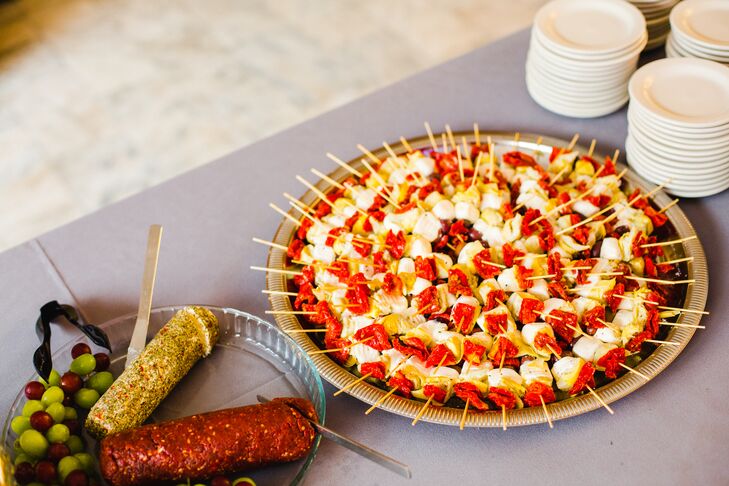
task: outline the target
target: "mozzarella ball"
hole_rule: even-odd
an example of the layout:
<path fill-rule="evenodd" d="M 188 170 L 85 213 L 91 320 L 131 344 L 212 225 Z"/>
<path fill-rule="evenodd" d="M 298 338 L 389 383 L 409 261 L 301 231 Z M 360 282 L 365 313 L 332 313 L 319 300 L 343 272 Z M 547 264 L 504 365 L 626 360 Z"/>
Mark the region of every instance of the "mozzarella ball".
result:
<path fill-rule="evenodd" d="M 551 386 L 553 381 L 553 377 L 549 369 L 547 362 L 541 359 L 533 359 L 535 360 L 526 361 L 521 364 L 519 371 L 520 374 L 524 380 L 524 384 L 528 386 L 535 382 L 539 382 Z"/>
<path fill-rule="evenodd" d="M 413 234 L 423 237 L 426 241 L 432 242 L 438 238 L 441 228 L 440 220 L 430 212 L 425 212 L 418 219 L 413 229 Z"/>
<path fill-rule="evenodd" d="M 455 218 L 455 207 L 453 203 L 447 199 L 443 199 L 435 204 L 432 209 L 433 214 L 438 218 L 442 220 L 451 220 Z"/>
<path fill-rule="evenodd" d="M 455 215 L 456 219 L 465 220 L 471 223 L 475 223 L 479 219 L 480 211 L 476 207 L 469 203 L 465 202 L 459 202 L 455 204 Z"/>
<path fill-rule="evenodd" d="M 408 256 L 414 259 L 419 256 L 424 257 L 430 256 L 432 252 L 432 248 L 430 242 L 424 238 L 419 236 L 412 236 L 409 241 L 408 247 L 406 249 L 407 256 Z"/>
<path fill-rule="evenodd" d="M 558 388 L 563 391 L 569 391 L 574 385 L 577 379 L 582 366 L 586 363 L 582 358 L 576 357 L 563 357 L 554 363 L 551 372 L 555 379 Z"/>
<path fill-rule="evenodd" d="M 415 171 L 426 177 L 432 175 L 435 169 L 435 162 L 432 158 L 422 156 L 411 158 L 411 163 Z"/>
<path fill-rule="evenodd" d="M 488 382 L 490 387 L 503 387 L 509 389 L 513 389 L 514 386 L 519 386 L 523 383 L 523 379 L 516 371 L 509 368 L 504 368 L 500 369 L 494 369 L 488 372 Z"/>
<path fill-rule="evenodd" d="M 618 240 L 615 238 L 609 237 L 603 239 L 600 253 L 600 257 L 613 260 L 622 260 L 622 252 Z"/>
<path fill-rule="evenodd" d="M 515 267 L 511 267 L 503 270 L 497 277 L 497 281 L 500 287 L 507 292 L 517 292 L 522 290 L 522 289 L 516 277 L 515 271 L 516 271 Z"/>
<path fill-rule="evenodd" d="M 405 257 L 398 262 L 397 271 L 398 274 L 405 273 L 415 273 L 415 267 L 413 259 Z"/>

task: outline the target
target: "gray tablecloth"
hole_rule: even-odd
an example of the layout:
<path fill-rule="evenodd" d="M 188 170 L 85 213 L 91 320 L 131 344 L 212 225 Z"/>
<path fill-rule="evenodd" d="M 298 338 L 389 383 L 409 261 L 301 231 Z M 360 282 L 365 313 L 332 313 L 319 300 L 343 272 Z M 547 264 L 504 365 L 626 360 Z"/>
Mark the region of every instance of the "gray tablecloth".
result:
<path fill-rule="evenodd" d="M 293 178 L 314 166 L 326 171 L 334 166 L 323 156 L 328 150 L 346 159 L 358 154 L 354 145 L 379 146 L 382 141 L 423 134 L 424 119 L 438 129 L 448 122 L 454 129 L 469 129 L 475 120 L 484 129 L 543 133 L 568 139 L 577 131 L 583 140 L 598 139 L 598 148 L 606 153 L 622 147 L 626 134 L 626 110 L 599 119 L 579 120 L 555 116 L 536 105 L 525 92 L 524 69 L 529 33 L 522 32 L 424 72 L 250 146 L 6 252 L 0 255 L 0 354 L 2 365 L 1 411 L 6 409 L 30 373 L 31 356 L 37 342 L 32 326 L 40 305 L 51 298 L 77 304 L 85 317 L 95 323 L 136 310 L 148 224 L 163 223 L 165 227 L 154 305 L 197 303 L 235 307 L 260 315 L 269 307 L 262 290 L 265 276 L 247 269 L 265 261 L 267 249 L 250 241 L 252 236 L 271 238 L 280 218 L 267 207 L 271 200 L 283 205 L 282 191 L 300 194 L 305 190 Z M 365 416 L 366 405 L 348 396 L 331 397 L 333 388 L 327 384 L 329 426 L 411 464 L 415 477 L 410 483 L 335 445 L 323 442 L 306 484 L 553 484 L 729 484 L 729 417 L 729 367 L 726 362 L 729 327 L 721 319 L 728 314 L 729 283 L 725 275 L 729 234 L 729 192 L 714 197 L 680 203 L 703 240 L 712 273 L 708 306 L 712 313 L 685 351 L 663 374 L 614 406 L 614 417 L 601 410 L 556 423 L 553 431 L 544 426 L 495 430 L 467 430 L 421 423 L 413 428 L 407 419 L 381 411 Z M 69 328 L 54 335 L 54 347 L 76 334 Z"/>

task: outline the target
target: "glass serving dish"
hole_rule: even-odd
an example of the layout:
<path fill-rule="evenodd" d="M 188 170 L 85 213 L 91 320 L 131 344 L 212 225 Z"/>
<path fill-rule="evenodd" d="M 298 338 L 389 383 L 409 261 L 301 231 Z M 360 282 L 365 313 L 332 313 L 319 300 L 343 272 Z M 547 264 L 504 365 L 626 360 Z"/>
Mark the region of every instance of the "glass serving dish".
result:
<path fill-rule="evenodd" d="M 256 395 L 260 394 L 269 398 L 288 396 L 307 398 L 313 403 L 322 424 L 325 420 L 325 397 L 320 377 L 312 361 L 297 343 L 275 326 L 250 314 L 233 309 L 205 306 L 217 316 L 220 326 L 220 338 L 212 353 L 198 362 L 155 411 L 149 421 L 158 422 L 205 412 L 257 403 Z M 259 484 L 296 485 L 302 480 L 316 455 L 320 440 L 318 435 L 309 454 L 299 461 L 248 471 L 241 475 L 251 477 Z M 136 320 L 136 314 L 130 314 L 107 322 L 101 325 L 108 335 L 113 349 L 110 369 L 116 377 L 122 372 L 126 358 L 126 352 Z M 21 389 L 9 411 L 2 430 L 2 445 L 11 452 L 16 438 L 9 425 L 13 417 L 20 414 L 26 399 Z M 67 370 L 71 361 L 71 349 L 76 343 L 87 342 L 94 352 L 105 352 L 81 336 L 56 350 L 53 355 L 54 368 L 61 372 Z M 147 340 L 152 338 L 159 330 L 182 306 L 172 306 L 152 309 Z M 84 434 L 88 451 L 96 451 L 96 443 L 90 435 Z M 37 375 L 30 375 L 28 381 L 37 379 Z M 27 365 L 32 366 L 30 356 Z"/>
<path fill-rule="evenodd" d="M 687 241 L 664 249 L 671 258 L 693 257 L 692 261 L 680 264 L 686 279 L 695 279 L 695 283 L 681 286 L 680 307 L 691 309 L 690 313 L 682 313 L 676 322 L 687 327 L 673 327 L 660 333 L 658 338 L 673 341 L 676 345 L 661 345 L 641 356 L 641 361 L 634 368 L 648 379 L 653 379 L 671 363 L 687 345 L 694 333 L 699 322 L 706 303 L 709 277 L 704 251 L 693 227 L 677 204 L 665 211 L 669 221 L 666 239 L 693 237 Z M 321 375 L 337 388 L 347 387 L 347 393 L 369 404 L 379 402 L 388 391 L 363 380 L 325 354 L 311 356 Z M 550 137 L 542 137 L 532 134 L 524 134 L 516 141 L 513 133 L 493 132 L 481 132 L 481 141 L 492 138 L 497 156 L 512 150 L 521 150 L 535 155 L 538 162 L 545 166 L 553 147 L 567 147 L 568 141 Z M 590 393 L 547 404 L 550 416 L 554 421 L 582 414 L 601 408 L 602 404 Z M 647 383 L 646 379 L 634 373 L 627 373 L 599 387 L 597 391 L 604 402 L 611 403 L 633 392 Z M 419 420 L 435 423 L 459 426 L 463 415 L 463 409 L 447 405 L 442 407 L 429 407 Z M 547 417 L 540 406 L 506 411 L 508 427 L 547 423 Z M 411 418 L 421 411 L 424 402 L 392 395 L 379 404 L 378 408 Z M 465 427 L 503 427 L 502 416 L 497 410 L 483 413 L 468 413 L 464 423 Z M 288 246 L 297 228 L 288 218 L 283 218 L 272 240 L 277 244 Z M 267 289 L 274 291 L 296 291 L 286 275 L 270 272 L 266 276 Z M 655 188 L 629 169 L 623 179 L 630 190 L 640 188 L 644 194 Z M 288 269 L 286 251 L 273 248 L 269 251 L 267 267 L 277 269 Z M 308 353 L 322 348 L 315 337 L 301 332 L 292 336 Z M 276 321 L 283 330 L 302 329 L 298 315 L 277 314 Z M 271 306 L 275 311 L 293 311 L 291 299 L 284 295 L 269 295 Z M 664 191 L 659 191 L 650 198 L 655 207 L 666 207 L 672 200 Z M 430 147 L 429 138 L 424 136 L 406 141 L 416 150 Z M 341 167 L 327 175 L 332 179 L 339 182 L 352 175 Z M 319 195 L 310 190 L 299 198 L 305 205 L 315 205 Z M 475 142 L 474 132 L 454 133 L 456 141 L 465 138 L 470 144 Z M 315 186 L 326 194 L 333 188 L 326 180 L 319 180 Z M 401 141 L 390 144 L 394 152 L 400 154 L 408 152 Z M 366 171 L 359 156 L 347 163 L 356 169 Z M 388 157 L 384 148 L 371 150 L 377 158 Z M 587 154 L 586 147 L 577 146 L 576 150 Z M 293 209 L 289 214 L 296 219 L 300 217 Z M 603 160 L 603 156 L 597 153 L 596 160 Z M 436 140 L 441 140 L 441 134 L 436 134 Z M 618 164 L 618 171 L 626 167 Z"/>

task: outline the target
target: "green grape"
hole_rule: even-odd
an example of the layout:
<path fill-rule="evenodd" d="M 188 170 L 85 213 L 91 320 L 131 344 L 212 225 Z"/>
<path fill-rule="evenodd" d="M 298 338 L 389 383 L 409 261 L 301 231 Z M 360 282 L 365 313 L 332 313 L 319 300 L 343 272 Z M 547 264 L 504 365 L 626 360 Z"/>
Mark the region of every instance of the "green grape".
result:
<path fill-rule="evenodd" d="M 62 403 L 64 399 L 64 393 L 62 389 L 58 386 L 50 386 L 43 394 L 41 400 L 43 406 L 46 407 L 53 403 Z"/>
<path fill-rule="evenodd" d="M 74 420 L 78 419 L 78 414 L 75 408 L 71 407 L 65 407 L 64 410 L 64 416 L 63 420 L 65 420 L 74 419 Z"/>
<path fill-rule="evenodd" d="M 73 454 L 78 459 L 82 466 L 85 471 L 90 474 L 93 472 L 94 466 L 94 459 L 91 454 L 84 452 Z"/>
<path fill-rule="evenodd" d="M 82 465 L 80 461 L 74 456 L 66 456 L 60 460 L 57 466 L 57 470 L 60 477 L 63 482 L 66 478 L 70 473 L 75 470 L 83 470 Z"/>
<path fill-rule="evenodd" d="M 92 354 L 82 354 L 73 360 L 70 366 L 70 371 L 74 372 L 80 376 L 84 376 L 94 371 L 96 364 L 96 360 Z"/>
<path fill-rule="evenodd" d="M 69 429 L 66 425 L 58 423 L 54 425 L 46 432 L 46 436 L 48 440 L 52 443 L 64 443 L 70 438 L 70 433 Z"/>
<path fill-rule="evenodd" d="M 74 400 L 77 405 L 85 409 L 89 409 L 97 402 L 100 396 L 97 390 L 87 388 L 83 388 L 74 394 Z"/>
<path fill-rule="evenodd" d="M 40 400 L 28 400 L 23 407 L 22 415 L 26 417 L 30 417 L 34 412 L 39 411 L 44 411 L 45 407 L 43 405 Z"/>
<path fill-rule="evenodd" d="M 17 416 L 12 419 L 11 424 L 11 428 L 15 434 L 19 436 L 26 430 L 31 429 L 30 421 L 29 417 L 23 416 Z"/>
<path fill-rule="evenodd" d="M 36 380 L 43 384 L 46 388 L 50 386 L 59 386 L 60 384 L 61 375 L 57 370 L 53 369 L 50 374 L 48 382 L 41 377 Z"/>
<path fill-rule="evenodd" d="M 69 448 L 71 454 L 79 453 L 84 451 L 84 444 L 81 438 L 75 435 L 71 435 L 66 442 L 66 444 Z"/>
<path fill-rule="evenodd" d="M 110 372 L 106 371 L 102 371 L 95 374 L 88 379 L 87 386 L 95 390 L 100 394 L 103 394 L 112 384 L 114 380 L 113 376 Z"/>
<path fill-rule="evenodd" d="M 61 423 L 65 418 L 65 408 L 62 403 L 56 402 L 49 404 L 45 411 L 53 418 L 54 423 Z"/>
<path fill-rule="evenodd" d="M 14 463 L 16 466 L 21 463 L 26 462 L 33 464 L 32 463 L 32 459 L 27 455 L 23 453 L 19 453 L 21 454 L 17 454 Z"/>
<path fill-rule="evenodd" d="M 49 446 L 48 440 L 39 432 L 33 429 L 24 431 L 19 440 L 23 451 L 28 455 L 39 458 L 44 456 Z"/>

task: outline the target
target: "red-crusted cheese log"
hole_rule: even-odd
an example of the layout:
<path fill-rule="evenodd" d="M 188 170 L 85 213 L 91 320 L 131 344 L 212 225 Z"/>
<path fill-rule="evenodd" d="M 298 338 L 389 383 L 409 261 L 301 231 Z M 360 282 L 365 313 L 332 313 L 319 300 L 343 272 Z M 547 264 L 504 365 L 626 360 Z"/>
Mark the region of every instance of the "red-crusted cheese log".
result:
<path fill-rule="evenodd" d="M 245 470 L 274 463 L 293 461 L 304 457 L 312 446 L 316 433 L 315 429 L 297 410 L 314 420 L 318 420 L 312 402 L 297 398 L 277 398 L 268 403 L 215 411 L 157 424 L 150 424 L 107 436 L 101 441 L 99 461 L 103 477 L 113 486 L 137 486 L 158 484 L 162 482 L 202 479 L 215 475 Z"/>

